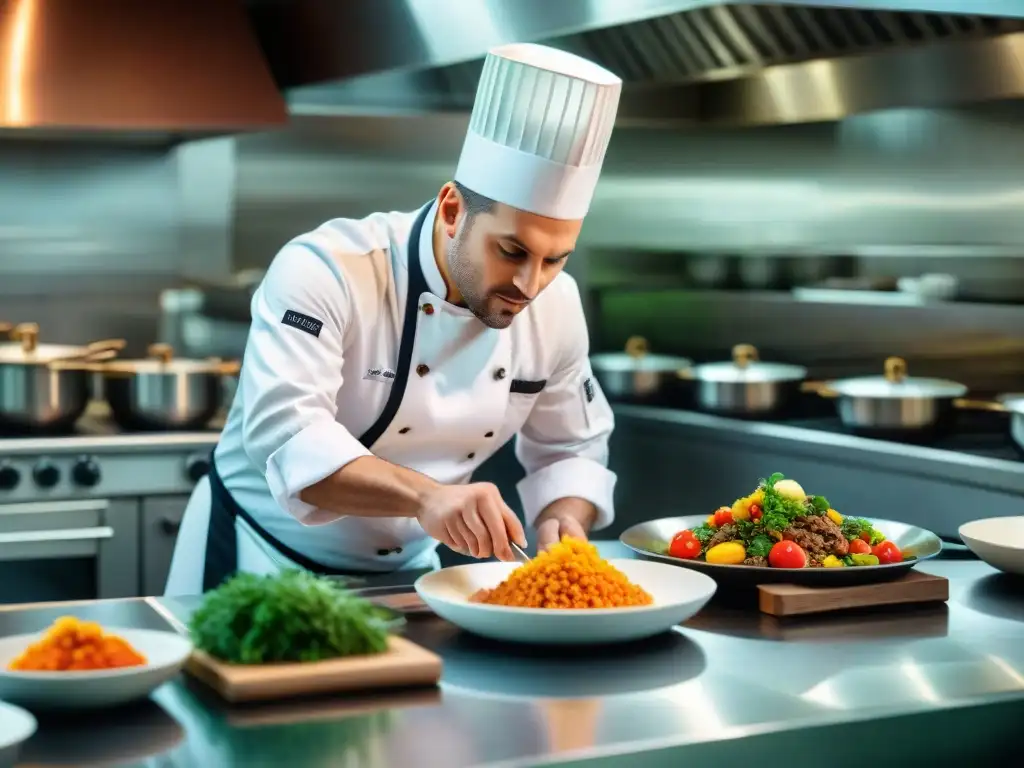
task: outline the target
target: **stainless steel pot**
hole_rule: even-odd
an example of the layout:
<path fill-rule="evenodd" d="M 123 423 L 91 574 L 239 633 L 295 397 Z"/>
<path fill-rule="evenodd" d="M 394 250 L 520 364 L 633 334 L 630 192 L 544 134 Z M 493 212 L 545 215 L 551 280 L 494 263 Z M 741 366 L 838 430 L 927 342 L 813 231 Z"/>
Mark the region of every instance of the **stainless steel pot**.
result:
<path fill-rule="evenodd" d="M 955 407 L 969 410 L 984 411 L 999 413 L 1009 416 L 1010 423 L 1009 428 L 1010 435 L 1017 448 L 1024 454 L 1024 393 L 1011 393 L 1001 395 L 994 401 L 958 400 Z"/>
<path fill-rule="evenodd" d="M 7 433 L 63 432 L 71 428 L 84 412 L 91 397 L 91 366 L 97 362 L 114 356 L 125 344 L 124 340 L 111 339 L 84 346 L 38 344 L 39 327 L 34 323 L 17 325 L 11 332 L 16 341 L 0 344 L 0 430 Z"/>
<path fill-rule="evenodd" d="M 102 375 L 104 395 L 115 421 L 124 428 L 136 430 L 197 429 L 205 427 L 216 414 L 224 402 L 225 377 L 238 375 L 241 364 L 237 361 L 223 361 L 217 358 L 201 360 L 174 358 L 173 348 L 165 344 L 155 344 L 148 347 L 149 359 L 137 360 L 118 360 L 93 367 Z"/>
<path fill-rule="evenodd" d="M 898 357 L 889 357 L 884 364 L 884 374 L 880 376 L 860 377 L 821 383 L 805 383 L 804 388 L 824 396 L 836 399 L 838 413 L 845 426 L 859 432 L 878 433 L 890 433 L 895 436 L 930 435 L 948 430 L 952 425 L 957 407 L 969 407 L 969 401 L 960 400 L 969 388 L 961 383 L 944 379 L 909 377 L 906 361 Z"/>
<path fill-rule="evenodd" d="M 794 404 L 800 394 L 801 385 L 808 373 L 804 366 L 759 361 L 759 351 L 751 344 L 738 344 L 732 349 L 732 361 L 698 365 L 681 371 L 677 374 L 680 379 L 691 382 L 695 385 L 694 395 L 698 408 L 723 415 L 745 417 L 761 417 L 783 414 Z"/>
<path fill-rule="evenodd" d="M 691 366 L 693 361 L 685 357 L 655 354 L 650 354 L 648 341 L 638 335 L 627 340 L 624 353 L 599 353 L 591 356 L 590 361 L 592 369 L 608 399 L 623 401 L 646 401 L 662 399 L 670 394 L 678 379 L 678 372 Z"/>

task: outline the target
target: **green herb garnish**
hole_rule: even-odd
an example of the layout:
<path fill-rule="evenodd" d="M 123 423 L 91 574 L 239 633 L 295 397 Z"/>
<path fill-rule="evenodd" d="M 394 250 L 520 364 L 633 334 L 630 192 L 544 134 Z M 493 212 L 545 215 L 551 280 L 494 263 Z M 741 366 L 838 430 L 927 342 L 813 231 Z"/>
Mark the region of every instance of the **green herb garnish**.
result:
<path fill-rule="evenodd" d="M 841 531 L 846 538 L 851 541 L 861 537 L 866 532 L 869 536 L 869 543 L 873 546 L 878 544 L 885 540 L 884 535 L 873 527 L 871 522 L 863 518 L 846 517 L 841 526 Z"/>
<path fill-rule="evenodd" d="M 768 557 L 774 542 L 768 537 L 762 534 L 753 537 L 747 547 L 747 557 Z"/>
<path fill-rule="evenodd" d="M 781 473 L 774 473 L 760 484 L 764 496 L 762 504 L 763 515 L 760 523 L 766 530 L 780 532 L 789 527 L 793 520 L 808 514 L 808 510 L 804 501 L 784 497 L 775 490 L 775 484 L 785 478 Z"/>
<path fill-rule="evenodd" d="M 278 662 L 310 662 L 347 656 L 379 653 L 387 650 L 389 630 L 393 623 L 391 614 L 329 580 L 301 570 L 290 570 L 274 575 L 237 574 L 207 594 L 189 622 L 190 635 L 197 648 L 220 660 L 240 664 L 258 664 Z"/>
<path fill-rule="evenodd" d="M 819 495 L 811 497 L 811 503 L 815 511 L 821 514 L 825 514 L 830 508 L 830 504 L 827 498 Z"/>
<path fill-rule="evenodd" d="M 705 523 L 693 529 L 692 532 L 702 546 L 704 548 L 715 534 L 715 529 Z"/>

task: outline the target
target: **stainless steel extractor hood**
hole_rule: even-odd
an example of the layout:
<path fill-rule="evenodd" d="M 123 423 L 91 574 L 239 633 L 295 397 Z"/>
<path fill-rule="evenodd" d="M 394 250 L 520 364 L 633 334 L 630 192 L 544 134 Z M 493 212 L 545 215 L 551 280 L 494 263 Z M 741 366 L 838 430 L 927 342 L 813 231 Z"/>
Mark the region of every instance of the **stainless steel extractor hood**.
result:
<path fill-rule="evenodd" d="M 264 128 L 284 124 L 288 118 L 284 99 L 271 74 L 241 0 L 0 0 L 0 128 L 5 136 L 112 134 L 206 135 Z"/>
<path fill-rule="evenodd" d="M 333 57 L 286 55 L 288 35 L 279 34 L 275 58 L 292 75 L 288 97 L 293 113 L 322 114 L 464 111 L 470 107 L 486 47 L 508 39 L 543 41 L 596 60 L 622 76 L 626 83 L 619 115 L 627 123 L 695 122 L 746 125 L 834 120 L 860 112 L 908 106 L 937 107 L 1024 96 L 1024 4 L 993 0 L 831 0 L 792 0 L 768 4 L 691 0 L 657 2 L 492 0 L 473 4 L 475 17 L 454 22 L 458 0 L 432 0 L 433 11 L 449 3 L 451 13 L 424 14 L 425 0 L 375 0 L 398 34 L 374 37 L 357 9 L 369 0 L 349 0 L 342 46 L 335 47 Z M 304 29 L 316 38 L 315 27 L 340 32 L 340 16 L 326 13 L 324 3 L 296 2 L 321 11 L 304 17 L 305 27 L 283 22 L 289 16 L 280 0 L 251 0 L 275 9 L 278 29 Z"/>

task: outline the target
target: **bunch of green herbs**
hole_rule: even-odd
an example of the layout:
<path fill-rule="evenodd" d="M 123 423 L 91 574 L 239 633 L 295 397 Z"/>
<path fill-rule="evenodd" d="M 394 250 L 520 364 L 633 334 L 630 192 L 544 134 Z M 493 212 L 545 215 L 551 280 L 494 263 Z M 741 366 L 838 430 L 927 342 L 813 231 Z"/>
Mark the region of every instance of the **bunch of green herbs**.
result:
<path fill-rule="evenodd" d="M 280 662 L 312 662 L 334 658 L 381 653 L 387 649 L 389 633 L 395 624 L 391 613 L 354 594 L 338 583 L 303 570 L 289 570 L 273 575 L 237 574 L 207 594 L 189 621 L 190 634 L 197 648 L 220 660 L 237 664 L 260 664 Z"/>

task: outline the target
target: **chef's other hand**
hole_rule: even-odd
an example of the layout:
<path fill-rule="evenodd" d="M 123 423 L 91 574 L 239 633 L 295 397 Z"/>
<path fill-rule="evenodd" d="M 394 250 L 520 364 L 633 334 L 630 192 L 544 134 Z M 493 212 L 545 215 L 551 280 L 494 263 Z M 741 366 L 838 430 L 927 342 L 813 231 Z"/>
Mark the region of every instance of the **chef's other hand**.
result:
<path fill-rule="evenodd" d="M 522 525 L 513 511 L 505 504 L 497 487 L 491 483 L 481 482 L 464 485 L 450 485 L 442 486 L 429 494 L 424 500 L 418 515 L 418 520 L 426 533 L 456 551 L 469 554 L 477 558 L 487 558 L 493 555 L 504 562 L 514 560 L 509 543 L 510 538 L 522 547 L 526 547 L 526 538 Z"/>
<path fill-rule="evenodd" d="M 552 517 L 545 520 L 537 527 L 537 539 L 538 551 L 543 551 L 560 541 L 562 536 L 568 536 L 586 541 L 588 537 L 586 532 L 580 522 L 574 517 L 570 515 Z"/>

